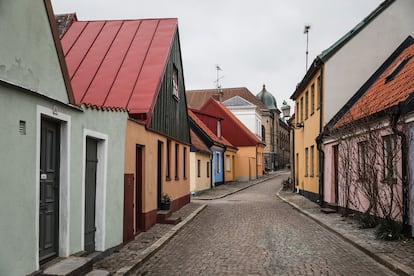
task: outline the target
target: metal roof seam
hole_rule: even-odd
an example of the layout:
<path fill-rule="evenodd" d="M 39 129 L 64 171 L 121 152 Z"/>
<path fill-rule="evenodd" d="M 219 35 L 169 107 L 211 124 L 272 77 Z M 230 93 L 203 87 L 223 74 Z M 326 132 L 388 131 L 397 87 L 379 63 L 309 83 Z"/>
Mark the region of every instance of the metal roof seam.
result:
<path fill-rule="evenodd" d="M 86 23 L 85 25 L 83 25 L 82 31 L 80 33 L 73 42 L 70 46 L 66 53 L 64 54 L 65 58 L 67 57 L 76 43 L 79 39 L 81 35 L 84 31 L 87 25 Z M 65 33 L 65 35 L 68 33 L 69 27 L 68 29 Z M 64 35 L 61 39 L 61 42 L 64 38 Z M 72 76 L 69 77 L 72 79 Z M 73 24 L 72 22 L 71 26 Z"/>
<path fill-rule="evenodd" d="M 114 84 L 115 83 L 117 79 L 121 69 L 126 59 L 127 55 L 128 54 L 125 54 L 116 73 L 116 75 L 111 84 L 107 94 L 104 100 L 103 104 L 105 105 L 108 99 L 108 98 L 112 91 Z M 140 21 L 134 33 L 133 37 L 136 37 L 137 33 L 140 28 L 142 24 L 142 21 Z M 130 50 L 132 43 L 133 45 L 134 39 L 132 38 L 127 49 L 126 53 L 128 53 Z M 128 103 L 123 107 L 127 109 L 128 105 Z M 129 98 L 131 97 L 132 93 L 132 91 L 131 90 L 131 94 Z M 124 20 L 123 23 L 125 22 Z"/>
<path fill-rule="evenodd" d="M 88 50 L 87 50 L 85 55 L 83 56 L 81 61 L 77 67 L 73 75 L 74 77 L 77 73 L 77 72 L 88 55 L 89 53 L 96 41 L 99 36 L 107 23 L 107 21 L 103 21 L 102 27 L 100 29 L 97 33 L 93 41 Z M 88 90 L 93 79 L 92 77 L 92 79 L 89 83 L 87 88 L 81 98 L 80 102 L 82 102 L 87 94 L 87 90 Z M 95 72 L 94 77 L 96 73 L 97 72 Z M 89 22 L 88 23 L 89 25 Z"/>
<path fill-rule="evenodd" d="M 157 33 L 156 30 L 157 30 L 160 23 L 160 20 L 157 20 L 157 26 L 154 32 L 153 32 L 149 46 L 146 50 L 144 59 L 141 65 L 141 67 L 139 71 L 135 80 L 134 86 L 132 87 L 131 92 L 127 101 L 126 106 L 127 107 L 128 107 L 134 91 L 137 84 L 146 60 L 147 60 L 148 54 L 149 50 L 150 51 L 152 43 L 156 33 Z"/>
<path fill-rule="evenodd" d="M 81 100 L 83 102 L 84 99 L 88 93 L 88 92 L 98 73 L 99 72 L 101 67 L 107 56 L 109 51 L 110 51 L 112 46 L 118 35 L 124 23 L 124 21 L 121 21 L 121 23 L 116 33 L 106 51 L 102 59 L 101 60 L 99 65 L 93 76 L 90 80 L 88 85 L 85 91 L 86 91 Z M 101 31 L 103 30 L 107 22 L 106 20 L 105 23 L 102 28 Z M 97 38 L 99 36 L 98 34 Z M 104 106 L 104 103 L 103 104 Z"/>

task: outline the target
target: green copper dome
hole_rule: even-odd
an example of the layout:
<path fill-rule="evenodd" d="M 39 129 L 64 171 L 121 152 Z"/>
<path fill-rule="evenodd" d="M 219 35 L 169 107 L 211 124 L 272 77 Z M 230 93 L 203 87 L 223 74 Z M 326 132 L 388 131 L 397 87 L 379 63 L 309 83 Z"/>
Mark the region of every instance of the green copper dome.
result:
<path fill-rule="evenodd" d="M 256 98 L 265 104 L 267 108 L 271 110 L 275 110 L 277 109 L 277 105 L 275 97 L 269 92 L 266 89 L 264 84 L 261 92 L 256 95 Z"/>

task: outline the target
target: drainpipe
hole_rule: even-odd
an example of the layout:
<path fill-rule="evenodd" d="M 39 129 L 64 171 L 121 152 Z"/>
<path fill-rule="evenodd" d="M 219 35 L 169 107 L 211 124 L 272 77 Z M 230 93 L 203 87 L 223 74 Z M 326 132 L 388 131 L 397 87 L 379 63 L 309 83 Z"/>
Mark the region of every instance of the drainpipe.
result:
<path fill-rule="evenodd" d="M 319 152 L 319 205 L 322 206 L 324 205 L 324 186 L 323 188 L 324 183 L 323 178 L 324 180 L 324 170 L 323 166 L 324 162 L 324 152 L 322 148 L 322 145 L 324 133 L 320 133 L 315 140 L 317 144 L 317 148 Z"/>
<path fill-rule="evenodd" d="M 401 144 L 402 178 L 402 205 L 403 203 L 402 210 L 402 221 L 405 233 L 408 233 L 408 208 L 409 210 L 408 203 L 408 171 L 407 169 L 408 159 L 407 155 L 408 149 L 406 144 L 407 140 L 405 133 L 397 129 L 397 124 L 399 119 L 401 115 L 401 104 L 397 106 L 396 111 L 392 113 L 391 123 L 391 127 L 394 133 L 401 138 Z"/>
<path fill-rule="evenodd" d="M 317 148 L 319 152 L 319 205 L 323 207 L 324 201 L 324 153 L 322 148 L 323 128 L 323 107 L 324 109 L 323 102 L 323 64 L 321 64 L 320 73 L 320 83 L 318 84 L 319 88 L 320 102 L 320 122 L 319 133 L 320 133 L 316 139 L 317 147 Z M 321 62 L 322 63 L 323 62 L 319 60 L 319 62 Z"/>

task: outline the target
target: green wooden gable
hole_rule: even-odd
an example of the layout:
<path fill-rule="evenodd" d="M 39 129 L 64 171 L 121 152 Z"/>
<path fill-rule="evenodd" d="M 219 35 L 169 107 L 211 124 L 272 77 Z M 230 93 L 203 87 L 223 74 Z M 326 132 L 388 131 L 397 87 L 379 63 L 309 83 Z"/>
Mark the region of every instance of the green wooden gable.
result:
<path fill-rule="evenodd" d="M 170 54 L 158 95 L 152 113 L 151 120 L 148 127 L 152 130 L 164 134 L 169 137 L 185 143 L 190 143 L 190 133 L 189 128 L 186 97 L 180 46 L 179 40 L 178 29 L 177 31 L 170 52 Z M 174 94 L 174 82 L 178 85 L 178 92 Z M 174 81 L 174 74 L 176 75 L 176 81 Z"/>

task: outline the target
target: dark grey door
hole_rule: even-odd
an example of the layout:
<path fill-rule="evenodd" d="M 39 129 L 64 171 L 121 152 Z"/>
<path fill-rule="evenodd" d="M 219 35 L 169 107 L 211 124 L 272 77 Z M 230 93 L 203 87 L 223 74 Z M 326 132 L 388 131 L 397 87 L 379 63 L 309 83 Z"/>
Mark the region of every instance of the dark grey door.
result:
<path fill-rule="evenodd" d="M 90 138 L 86 138 L 86 158 L 85 181 L 85 227 L 84 246 L 86 252 L 90 253 L 95 251 L 95 234 L 96 230 L 95 223 L 95 217 L 96 195 L 96 174 L 98 161 L 97 156 L 97 140 Z"/>
<path fill-rule="evenodd" d="M 59 164 L 60 134 L 59 136 L 60 127 L 58 123 L 42 118 L 41 125 L 40 166 L 40 189 L 39 222 L 39 260 L 42 262 L 58 255 L 58 246 L 59 204 Z"/>

